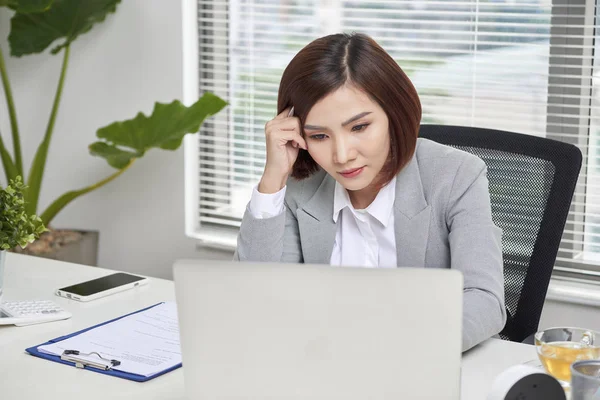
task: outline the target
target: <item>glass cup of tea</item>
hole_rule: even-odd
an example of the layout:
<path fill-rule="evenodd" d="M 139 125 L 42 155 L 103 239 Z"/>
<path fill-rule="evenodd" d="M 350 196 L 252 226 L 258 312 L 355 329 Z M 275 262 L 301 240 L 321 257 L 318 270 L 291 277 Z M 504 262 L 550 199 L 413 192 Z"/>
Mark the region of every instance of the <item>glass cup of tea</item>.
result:
<path fill-rule="evenodd" d="M 546 371 L 560 382 L 563 387 L 569 388 L 571 380 L 571 365 L 576 361 L 596 359 L 600 359 L 600 333 L 595 331 L 579 328 L 549 328 L 535 334 L 535 344 L 538 356 Z"/>

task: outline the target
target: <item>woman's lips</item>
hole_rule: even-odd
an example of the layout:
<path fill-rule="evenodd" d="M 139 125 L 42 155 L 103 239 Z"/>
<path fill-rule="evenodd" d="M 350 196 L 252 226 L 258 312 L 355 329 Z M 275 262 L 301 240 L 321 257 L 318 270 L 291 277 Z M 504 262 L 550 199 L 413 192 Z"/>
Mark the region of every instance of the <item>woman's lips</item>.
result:
<path fill-rule="evenodd" d="M 357 176 L 363 171 L 364 167 L 365 166 L 357 168 L 351 169 L 339 172 L 339 174 L 346 178 L 352 178 Z"/>

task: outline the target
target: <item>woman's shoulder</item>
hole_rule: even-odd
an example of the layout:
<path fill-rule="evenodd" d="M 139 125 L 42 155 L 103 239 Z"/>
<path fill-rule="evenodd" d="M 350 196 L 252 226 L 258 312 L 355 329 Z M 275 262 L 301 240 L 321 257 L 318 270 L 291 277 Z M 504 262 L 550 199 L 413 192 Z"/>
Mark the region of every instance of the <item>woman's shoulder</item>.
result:
<path fill-rule="evenodd" d="M 415 153 L 415 157 L 421 171 L 430 169 L 437 170 L 452 170 L 456 171 L 460 168 L 461 171 L 481 171 L 485 166 L 484 161 L 479 157 L 469 152 L 450 146 L 438 143 L 428 139 L 422 138 L 418 138 L 417 145 Z"/>
<path fill-rule="evenodd" d="M 482 159 L 472 153 L 426 139 L 419 138 L 415 154 L 415 160 L 418 165 L 418 169 L 424 193 L 427 198 L 431 199 L 439 197 L 444 199 L 450 191 L 462 191 L 467 189 L 474 181 L 487 172 L 486 165 Z"/>

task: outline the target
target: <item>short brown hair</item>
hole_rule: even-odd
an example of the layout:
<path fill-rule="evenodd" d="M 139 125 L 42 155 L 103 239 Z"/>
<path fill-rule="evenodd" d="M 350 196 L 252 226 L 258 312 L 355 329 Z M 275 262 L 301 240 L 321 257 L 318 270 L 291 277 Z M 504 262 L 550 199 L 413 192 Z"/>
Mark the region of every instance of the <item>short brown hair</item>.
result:
<path fill-rule="evenodd" d="M 278 95 L 277 115 L 293 104 L 295 116 L 299 117 L 302 128 L 310 110 L 319 100 L 348 83 L 366 93 L 383 108 L 389 118 L 390 146 L 390 155 L 382 172 L 380 185 L 385 186 L 408 162 L 414 153 L 421 119 L 421 104 L 416 90 L 405 73 L 389 54 L 370 37 L 359 33 L 351 34 L 334 34 L 314 40 L 297 53 L 286 68 L 281 79 Z M 307 151 L 300 151 L 292 171 L 292 177 L 299 179 L 306 178 L 318 170 L 318 166 Z"/>

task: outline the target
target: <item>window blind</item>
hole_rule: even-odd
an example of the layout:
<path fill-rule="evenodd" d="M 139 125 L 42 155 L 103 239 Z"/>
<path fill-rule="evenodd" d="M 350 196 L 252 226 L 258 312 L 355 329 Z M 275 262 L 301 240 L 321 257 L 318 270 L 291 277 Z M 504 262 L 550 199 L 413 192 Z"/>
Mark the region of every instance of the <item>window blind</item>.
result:
<path fill-rule="evenodd" d="M 556 264 L 559 271 L 600 276 L 600 81 L 596 66 L 597 9 L 595 0 L 475 0 L 471 1 L 385 0 L 357 1 L 335 0 L 198 0 L 199 92 L 210 91 L 226 99 L 230 106 L 204 124 L 198 137 L 198 212 L 194 217 L 200 230 L 209 227 L 238 227 L 253 188 L 261 177 L 265 157 L 264 124 L 275 116 L 278 85 L 283 70 L 297 52 L 315 38 L 332 33 L 357 31 L 370 35 L 398 62 L 411 79 L 420 95 L 423 109 L 423 123 L 475 126 L 542 136 L 575 144 L 582 150 L 584 161 Z"/>

